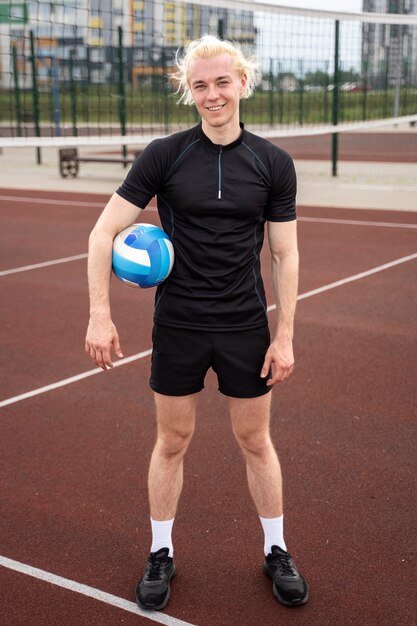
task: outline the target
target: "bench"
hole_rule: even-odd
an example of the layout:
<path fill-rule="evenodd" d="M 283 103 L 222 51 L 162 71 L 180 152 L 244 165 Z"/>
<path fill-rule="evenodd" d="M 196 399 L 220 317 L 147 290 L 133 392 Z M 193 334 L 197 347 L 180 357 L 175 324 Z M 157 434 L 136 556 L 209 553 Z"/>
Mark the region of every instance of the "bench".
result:
<path fill-rule="evenodd" d="M 77 148 L 67 148 L 59 150 L 59 170 L 62 177 L 69 177 L 76 178 L 79 172 L 79 162 L 112 163 L 121 163 L 125 165 L 133 163 L 137 156 L 141 154 L 142 150 L 136 150 L 133 156 L 128 156 L 124 157 L 118 156 L 80 156 Z"/>

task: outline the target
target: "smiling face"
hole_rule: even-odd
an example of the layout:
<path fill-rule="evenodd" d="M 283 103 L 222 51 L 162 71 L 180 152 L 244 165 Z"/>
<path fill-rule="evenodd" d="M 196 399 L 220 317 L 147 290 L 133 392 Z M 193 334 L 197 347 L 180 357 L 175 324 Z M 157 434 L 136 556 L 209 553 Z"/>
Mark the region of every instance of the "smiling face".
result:
<path fill-rule="evenodd" d="M 239 116 L 239 104 L 246 81 L 246 75 L 240 76 L 235 67 L 234 60 L 230 54 L 226 53 L 209 58 L 198 58 L 191 61 L 188 70 L 188 84 L 197 109 L 202 119 L 203 131 L 213 142 L 225 144 L 234 141 L 240 135 Z"/>

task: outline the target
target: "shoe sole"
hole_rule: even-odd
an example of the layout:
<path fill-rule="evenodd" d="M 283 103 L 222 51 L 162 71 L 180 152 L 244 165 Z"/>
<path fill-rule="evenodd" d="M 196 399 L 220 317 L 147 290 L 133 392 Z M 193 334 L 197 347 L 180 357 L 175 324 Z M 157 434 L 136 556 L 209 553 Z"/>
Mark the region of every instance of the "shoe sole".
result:
<path fill-rule="evenodd" d="M 300 606 L 306 603 L 309 598 L 309 594 L 308 589 L 306 595 L 303 599 L 291 602 L 284 599 L 280 594 L 276 586 L 272 576 L 269 571 L 265 566 L 264 568 L 264 572 L 273 582 L 273 593 L 280 603 L 286 606 L 291 607 L 295 607 Z"/>
<path fill-rule="evenodd" d="M 171 579 L 175 576 L 175 565 L 173 571 L 169 579 L 167 593 L 162 603 L 158 605 L 149 604 L 145 604 L 140 601 L 137 594 L 135 594 L 136 598 L 137 605 L 142 609 L 147 610 L 159 610 L 163 609 L 167 605 L 170 598 L 171 592 L 170 584 Z"/>

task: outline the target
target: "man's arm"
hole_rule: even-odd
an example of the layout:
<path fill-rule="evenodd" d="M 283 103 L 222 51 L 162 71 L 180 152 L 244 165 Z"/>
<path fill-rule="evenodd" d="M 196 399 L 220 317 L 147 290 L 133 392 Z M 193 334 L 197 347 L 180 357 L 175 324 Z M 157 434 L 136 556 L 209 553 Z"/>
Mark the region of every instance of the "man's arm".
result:
<path fill-rule="evenodd" d="M 90 318 L 85 343 L 85 350 L 95 364 L 105 370 L 112 367 L 111 350 L 119 357 L 123 356 L 120 346 L 118 334 L 115 326 L 112 321 L 111 316 L 109 292 L 112 261 L 112 251 L 113 239 L 121 230 L 134 223 L 141 209 L 114 193 L 103 211 L 89 237 L 88 276 L 90 303 Z"/>
<path fill-rule="evenodd" d="M 261 377 L 266 377 L 272 365 L 272 378 L 266 383 L 270 386 L 276 383 L 286 380 L 293 370 L 294 364 L 294 359 L 292 342 L 294 330 L 294 319 L 297 299 L 298 285 L 298 273 L 299 259 L 297 241 L 297 222 L 295 220 L 284 222 L 268 222 L 268 236 L 271 255 L 273 288 L 276 300 L 277 314 L 277 324 L 276 333 L 267 352 L 261 373 Z"/>

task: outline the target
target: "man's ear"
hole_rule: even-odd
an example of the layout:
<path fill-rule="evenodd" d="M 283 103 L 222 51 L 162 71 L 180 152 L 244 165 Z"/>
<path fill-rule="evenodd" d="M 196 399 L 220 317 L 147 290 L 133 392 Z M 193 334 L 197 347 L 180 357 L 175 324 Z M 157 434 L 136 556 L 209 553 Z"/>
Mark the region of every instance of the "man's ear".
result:
<path fill-rule="evenodd" d="M 247 75 L 244 73 L 241 78 L 240 97 L 242 98 L 245 92 L 247 81 Z"/>

